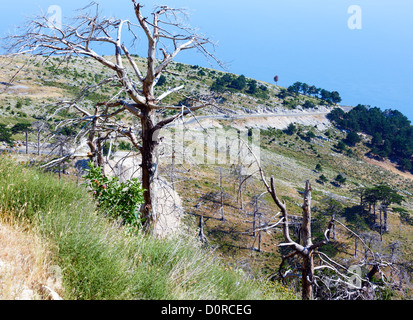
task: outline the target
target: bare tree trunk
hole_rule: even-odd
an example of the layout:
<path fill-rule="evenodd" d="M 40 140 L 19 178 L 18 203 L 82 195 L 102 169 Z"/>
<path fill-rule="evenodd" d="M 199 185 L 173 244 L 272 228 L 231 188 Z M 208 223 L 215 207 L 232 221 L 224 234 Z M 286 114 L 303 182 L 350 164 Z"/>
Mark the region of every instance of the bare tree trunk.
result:
<path fill-rule="evenodd" d="M 199 218 L 199 238 L 202 243 L 207 244 L 208 244 L 208 241 L 204 233 L 204 218 L 202 214 Z"/>
<path fill-rule="evenodd" d="M 302 276 L 302 299 L 305 300 L 312 300 L 313 298 L 313 281 L 314 267 L 313 256 L 312 252 L 307 253 L 309 254 L 305 254 L 303 255 Z"/>
<path fill-rule="evenodd" d="M 261 252 L 261 230 L 259 230 L 258 233 L 258 252 Z M 260 227 L 261 223 L 261 215 L 259 212 L 258 217 L 258 224 Z"/>
<path fill-rule="evenodd" d="M 357 250 L 358 240 L 356 236 L 355 238 L 355 244 L 354 257 L 358 256 L 357 255 Z"/>
<path fill-rule="evenodd" d="M 380 241 L 384 240 L 383 239 L 382 235 L 383 235 L 382 217 L 382 206 L 379 207 L 380 221 L 379 231 L 380 233 Z"/>
<path fill-rule="evenodd" d="M 243 195 L 242 180 L 242 176 L 243 175 L 239 174 L 239 193 L 240 209 L 241 211 L 244 210 L 243 205 Z"/>
<path fill-rule="evenodd" d="M 220 168 L 220 204 L 221 220 L 223 221 L 225 220 L 224 213 L 224 197 L 223 190 L 222 173 L 222 168 Z"/>
<path fill-rule="evenodd" d="M 25 133 L 26 147 L 26 154 L 28 154 L 28 131 L 27 129 Z"/>
<path fill-rule="evenodd" d="M 96 145 L 94 141 L 95 137 L 96 127 L 97 122 L 97 118 L 95 117 L 92 122 L 91 128 L 89 131 L 87 143 L 89 147 L 90 151 L 88 154 L 89 160 L 92 163 L 96 166 L 97 166 L 97 161 L 95 161 L 96 157 Z M 95 111 L 95 115 L 96 117 L 97 110 L 96 108 Z"/>
<path fill-rule="evenodd" d="M 40 153 L 40 129 L 37 133 L 37 154 L 39 157 Z"/>
<path fill-rule="evenodd" d="M 61 140 L 59 149 L 60 157 L 64 156 L 63 155 L 63 141 L 62 142 Z M 59 180 L 61 180 L 61 175 L 62 165 L 60 161 L 59 163 L 59 167 L 58 172 L 59 170 L 58 177 L 59 175 Z"/>
<path fill-rule="evenodd" d="M 103 150 L 102 139 L 100 134 L 98 134 L 98 138 L 96 144 L 97 149 L 96 151 L 97 165 L 102 168 L 102 173 L 105 174 L 104 159 Z"/>
<path fill-rule="evenodd" d="M 313 250 L 307 249 L 302 252 L 303 260 L 302 283 L 302 300 L 311 300 L 313 297 L 313 279 L 314 269 L 313 254 Z M 306 248 L 311 248 L 312 244 L 311 231 L 311 186 L 309 181 L 307 181 L 306 184 L 304 195 L 303 213 L 302 232 L 301 231 L 302 236 L 303 246 Z"/>
<path fill-rule="evenodd" d="M 367 275 L 367 279 L 368 279 L 370 283 L 372 280 L 374 275 L 378 272 L 379 272 L 379 267 L 376 265 L 374 265 Z"/>
<path fill-rule="evenodd" d="M 144 224 L 146 227 L 145 229 L 152 225 L 155 218 L 152 211 L 153 210 L 152 195 L 152 183 L 154 179 L 155 175 L 155 165 L 153 157 L 156 145 L 156 142 L 153 141 L 153 122 L 149 118 L 149 114 L 143 118 L 141 122 L 142 126 L 142 160 L 141 164 L 142 172 L 142 186 L 144 190 L 144 203 L 141 210 L 142 217 Z"/>
<path fill-rule="evenodd" d="M 175 150 L 175 144 L 173 144 L 172 151 L 172 161 L 170 173 L 170 177 L 172 189 L 175 191 L 175 183 L 174 179 L 175 171 L 175 157 L 176 159 Z"/>
<path fill-rule="evenodd" d="M 257 199 L 256 202 L 254 206 L 253 217 L 253 227 L 252 225 L 253 231 L 253 235 L 251 236 L 255 237 L 256 235 L 256 230 L 255 232 L 256 227 L 256 223 L 257 209 L 258 211 L 257 204 Z"/>
<path fill-rule="evenodd" d="M 385 205 L 383 205 L 383 211 L 384 227 L 384 232 L 388 232 L 388 226 L 387 222 L 388 214 L 388 207 Z"/>

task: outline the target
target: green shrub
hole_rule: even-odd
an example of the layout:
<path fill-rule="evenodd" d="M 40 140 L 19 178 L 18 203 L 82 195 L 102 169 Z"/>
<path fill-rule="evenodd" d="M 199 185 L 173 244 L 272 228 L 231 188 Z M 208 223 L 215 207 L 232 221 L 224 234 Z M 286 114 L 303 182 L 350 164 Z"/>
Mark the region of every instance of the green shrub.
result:
<path fill-rule="evenodd" d="M 335 179 L 335 181 L 336 181 L 340 184 L 345 184 L 347 179 L 340 174 L 339 173 Z"/>
<path fill-rule="evenodd" d="M 129 142 L 121 141 L 120 141 L 118 146 L 120 150 L 126 151 L 130 151 L 132 150 L 132 146 L 131 145 Z"/>
<path fill-rule="evenodd" d="M 302 104 L 303 108 L 307 109 L 314 108 L 316 106 L 314 102 L 309 100 L 306 100 L 304 104 L 303 105 Z"/>
<path fill-rule="evenodd" d="M 83 178 L 87 179 L 86 184 L 91 191 L 99 206 L 105 214 L 115 219 L 120 219 L 124 223 L 134 227 L 139 227 L 143 222 L 139 215 L 138 206 L 144 202 L 143 193 L 144 191 L 137 179 L 132 179 L 125 182 L 120 182 L 118 177 L 106 177 L 102 172 L 101 168 L 89 163 L 89 167 L 88 174 Z"/>
<path fill-rule="evenodd" d="M 321 175 L 320 175 L 319 179 L 322 183 L 326 183 L 328 181 L 327 176 L 326 178 L 324 174 L 323 174 Z"/>
<path fill-rule="evenodd" d="M 291 99 L 285 99 L 282 104 L 283 104 L 283 106 L 287 108 L 296 109 L 298 107 L 299 103 L 300 102 L 294 99 L 290 100 Z"/>
<path fill-rule="evenodd" d="M 3 141 L 9 144 L 9 145 L 13 144 L 12 133 L 12 132 L 6 125 L 2 124 L 0 124 L 0 142 Z"/>

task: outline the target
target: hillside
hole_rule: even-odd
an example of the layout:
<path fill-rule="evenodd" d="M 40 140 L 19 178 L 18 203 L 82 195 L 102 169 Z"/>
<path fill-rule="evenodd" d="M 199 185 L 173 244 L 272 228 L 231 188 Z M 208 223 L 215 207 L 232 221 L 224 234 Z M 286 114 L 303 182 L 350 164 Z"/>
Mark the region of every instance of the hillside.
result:
<path fill-rule="evenodd" d="M 278 283 L 270 283 L 264 279 L 253 281 L 242 270 L 229 268 L 216 253 L 198 243 L 192 235 L 176 234 L 167 239 L 158 239 L 146 236 L 140 232 L 132 233 L 118 222 L 109 220 L 96 210 L 95 203 L 85 188 L 67 179 L 59 180 L 56 176 L 16 163 L 2 155 L 0 159 L 0 208 L 1 212 L 0 229 L 0 297 L 4 299 L 43 300 L 53 298 L 48 295 L 56 293 L 66 300 L 214 300 L 295 299 L 294 293 Z"/>
<path fill-rule="evenodd" d="M 393 164 L 378 162 L 380 166 L 373 164 L 363 153 L 367 151 L 361 145 L 353 149 L 353 154 L 348 156 L 333 150 L 337 140 L 343 137 L 343 133 L 335 131 L 336 139 L 331 139 L 320 133 L 309 143 L 296 134 L 289 136 L 288 134 L 262 131 L 260 156 L 267 175 L 274 175 L 281 198 L 285 200 L 292 216 L 301 216 L 303 181 L 308 179 L 312 182 L 314 212 L 324 212 L 327 216 L 331 214 L 325 207 L 330 198 L 337 201 L 344 207 L 339 219 L 350 224 L 361 233 L 369 234 L 378 237 L 379 232 L 367 223 L 368 216 L 364 215 L 358 220 L 354 216 L 359 200 L 352 190 L 359 186 L 372 186 L 379 183 L 388 183 L 407 198 L 402 207 L 411 214 L 413 208 L 411 196 L 413 189 L 413 181 L 410 174 L 398 171 Z M 256 222 L 269 220 L 277 211 L 269 196 L 260 197 L 258 208 L 254 199 L 264 191 L 262 183 L 258 179 L 250 178 L 243 186 L 242 200 L 238 191 L 240 179 L 235 166 L 211 165 L 198 167 L 190 166 L 191 175 L 185 174 L 188 170 L 186 166 L 178 167 L 174 180 L 185 181 L 177 185 L 179 194 L 185 194 L 184 202 L 187 212 L 197 216 L 203 216 L 205 221 L 204 232 L 211 245 L 219 246 L 220 250 L 227 254 L 230 262 L 263 275 L 273 275 L 278 268 L 281 258 L 280 249 L 276 246 L 283 241 L 280 231 L 273 230 L 254 234 L 246 231 L 252 230 L 254 212 L 258 213 Z M 399 246 L 400 258 L 407 267 L 411 262 L 412 247 L 411 224 L 405 222 L 398 213 L 394 212 L 389 215 L 389 231 L 375 245 L 385 252 L 396 242 Z M 342 238 L 334 244 L 334 255 L 353 258 L 354 243 L 343 233 Z M 222 222 L 220 180 L 220 168 L 223 169 L 224 220 Z M 340 173 L 347 177 L 345 185 L 337 185 L 334 179 Z M 320 181 L 320 175 L 327 176 L 327 182 Z M 315 170 L 317 164 L 321 164 L 322 170 Z M 304 126 L 302 132 L 313 128 Z"/>
<path fill-rule="evenodd" d="M 204 230 L 209 246 L 221 254 L 228 267 L 241 269 L 251 276 L 264 278 L 276 275 L 284 251 L 277 245 L 284 242 L 280 228 L 257 232 L 251 231 L 254 220 L 257 225 L 270 219 L 278 211 L 268 194 L 262 195 L 265 189 L 255 169 L 249 172 L 250 177 L 240 174 L 241 167 L 252 163 L 251 157 L 239 158 L 236 149 L 229 151 L 224 146 L 232 141 L 237 141 L 237 131 L 255 133 L 252 144 L 259 150 L 260 162 L 267 176 L 274 175 L 279 195 L 285 201 L 291 216 L 301 216 L 302 193 L 306 180 L 310 180 L 313 188 L 314 234 L 321 235 L 326 223 L 321 217 L 332 215 L 329 205 L 333 199 L 338 203 L 337 219 L 352 226 L 359 232 L 370 236 L 372 247 L 386 255 L 393 254 L 392 248 L 397 244 L 397 264 L 411 277 L 413 230 L 411 219 L 402 218 L 413 214 L 413 176 L 396 168 L 394 164 L 369 158 L 367 145 L 373 137 L 363 134 L 362 141 L 344 150 L 338 150 L 337 143 L 346 137 L 346 132 L 335 127 L 326 117 L 335 106 L 314 97 L 300 94 L 282 96 L 282 87 L 247 78 L 247 83 L 256 83 L 256 90 L 227 90 L 219 93 L 220 109 L 202 110 L 196 119 L 188 115 L 180 125 L 184 126 L 185 140 L 179 141 L 167 129 L 164 133 L 165 156 L 160 158 L 160 173 L 181 199 L 183 212 L 181 228 L 196 234 L 200 217 L 204 220 Z M 1 61 L 0 92 L 0 122 L 10 128 L 17 123 L 44 119 L 46 106 L 55 111 L 53 104 L 56 100 L 73 98 L 85 86 L 92 86 L 110 75 L 94 62 L 88 59 L 73 58 L 67 63 L 54 56 L 45 63 L 35 62 L 27 66 L 22 58 L 10 60 L 3 57 Z M 184 91 L 170 95 L 164 103 L 176 104 L 183 100 L 185 95 L 209 95 L 215 83 L 226 75 L 236 80 L 241 76 L 196 66 L 172 63 L 170 72 L 157 90 L 184 84 Z M 358 195 L 351 191 L 359 187 L 370 188 L 378 184 L 388 184 L 406 199 L 402 204 L 391 206 L 388 218 L 388 231 L 378 240 L 379 233 L 370 220 L 372 215 L 366 209 L 357 212 Z M 323 251 L 351 263 L 361 256 L 362 252 L 354 249 L 354 241 L 343 231 L 337 231 L 337 239 Z M 12 149 L 21 153 L 15 156 L 19 161 L 43 162 L 46 155 L 25 155 L 24 134 L 18 133 L 12 136 L 17 143 Z M 93 104 L 117 93 L 117 88 L 106 87 L 85 97 L 85 108 L 93 111 Z M 66 178 L 75 181 L 79 179 L 73 165 L 79 160 L 86 159 L 87 147 L 76 148 L 76 158 L 66 164 Z M 236 161 L 198 161 L 192 150 L 203 150 L 205 154 L 216 153 L 216 157 L 231 158 L 231 151 Z M 188 150 L 184 163 L 172 163 L 169 154 L 171 144 L 178 150 Z M 112 166 L 130 152 L 136 157 L 135 151 L 122 149 L 122 139 L 117 139 Z M 402 288 L 394 292 L 394 298 L 412 298 L 412 292 L 407 280 Z M 47 120 L 50 126 L 73 115 L 67 112 L 57 112 Z M 30 151 L 36 153 L 37 136 L 33 132 L 29 136 Z M 211 136 L 203 134 L 201 128 L 209 130 L 217 145 L 207 144 Z M 120 168 L 136 172 L 137 161 Z M 130 125 L 134 121 L 129 115 L 121 119 Z M 345 183 L 337 183 L 336 178 L 339 174 L 345 177 Z M 311 101 L 313 108 L 304 108 L 306 101 Z M 10 78 L 21 68 L 12 84 Z M 136 57 L 139 64 L 145 63 L 144 59 Z M 52 145 L 46 145 L 44 150 L 51 151 Z M 397 207 L 406 211 L 403 217 Z M 341 107 L 346 112 L 353 107 Z M 287 130 L 294 123 L 294 131 Z M 166 110 L 159 117 L 168 115 Z M 319 180 L 322 175 L 326 181 Z"/>

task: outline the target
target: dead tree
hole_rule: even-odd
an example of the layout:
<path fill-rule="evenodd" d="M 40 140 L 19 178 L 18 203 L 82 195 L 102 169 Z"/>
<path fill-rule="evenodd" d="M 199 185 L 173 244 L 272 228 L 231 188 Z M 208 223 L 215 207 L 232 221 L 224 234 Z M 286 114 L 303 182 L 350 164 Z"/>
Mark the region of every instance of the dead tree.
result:
<path fill-rule="evenodd" d="M 130 140 L 141 156 L 141 180 L 144 190 L 144 203 L 140 209 L 146 232 L 150 232 L 156 215 L 154 204 L 157 195 L 153 192 L 153 182 L 157 175 L 157 150 L 160 138 L 159 133 L 161 129 L 183 116 L 212 104 L 210 99 L 198 99 L 190 106 L 177 106 L 163 105 L 162 101 L 167 97 L 183 89 L 183 85 L 171 88 L 159 94 L 155 95 L 155 86 L 162 75 L 168 72 L 167 68 L 179 53 L 185 50 L 196 49 L 208 59 L 212 59 L 222 66 L 209 51 L 208 46 L 214 45 L 209 39 L 197 33 L 182 22 L 185 14 L 182 10 L 161 6 L 153 10 L 151 19 L 142 14 L 142 5 L 132 0 L 132 7 L 136 21 L 101 17 L 98 9 L 98 5 L 94 2 L 83 10 L 82 14 L 69 23 L 60 25 L 54 24 L 45 16 L 31 19 L 21 34 L 8 36 L 10 53 L 35 55 L 47 59 L 52 56 L 92 58 L 113 74 L 96 85 L 85 88 L 75 100 L 61 101 L 61 107 L 78 113 L 77 122 L 82 121 L 87 124 L 85 130 L 89 130 L 94 123 L 98 132 L 97 145 L 91 147 L 92 157 L 99 151 L 99 144 L 108 132 L 117 132 Z M 108 100 L 98 104 L 99 112 L 91 112 L 81 104 L 87 92 L 99 89 L 104 86 L 119 86 L 119 93 Z M 147 44 L 146 66 L 143 71 L 122 40 L 125 32 L 136 40 L 140 31 Z M 126 113 L 140 122 L 139 130 L 116 121 L 115 116 Z M 114 51 L 114 60 L 95 51 L 101 43 L 112 46 Z M 160 115 L 166 110 L 178 110 L 177 114 L 165 118 Z M 96 13 L 86 12 L 92 6 L 96 6 Z M 163 53 L 158 60 L 157 53 Z M 119 98 L 126 94 L 127 99 Z"/>
<path fill-rule="evenodd" d="M 387 276 L 384 271 L 385 268 L 395 269 L 395 265 L 387 261 L 384 256 L 372 250 L 360 236 L 348 228 L 333 215 L 324 233 L 324 239 L 314 244 L 312 243 L 311 228 L 311 194 L 312 188 L 309 181 L 306 182 L 304 193 L 303 212 L 301 227 L 298 241 L 294 241 L 291 237 L 289 231 L 289 217 L 285 202 L 280 200 L 277 195 L 274 182 L 274 178 L 272 175 L 269 184 L 266 179 L 262 168 L 257 157 L 248 145 L 246 145 L 250 153 L 254 156 L 262 182 L 275 203 L 280 210 L 275 216 L 281 215 L 281 219 L 273 226 L 282 225 L 282 231 L 284 238 L 284 243 L 279 244 L 280 247 L 287 247 L 292 250 L 289 254 L 283 257 L 279 269 L 279 275 L 284 280 L 286 276 L 301 277 L 302 293 L 302 300 L 308 300 L 314 298 L 314 287 L 318 288 L 317 279 L 324 284 L 327 289 L 331 286 L 335 286 L 338 293 L 336 299 L 352 299 L 356 298 L 369 299 L 373 298 L 377 287 L 382 287 L 372 283 L 374 275 L 378 273 L 385 287 L 389 286 L 392 287 L 395 281 Z M 371 268 L 364 278 L 358 273 L 343 265 L 333 260 L 317 249 L 326 244 L 330 241 L 330 236 L 333 226 L 337 223 L 346 231 L 357 238 L 365 248 L 365 255 L 355 267 L 360 267 Z M 289 270 L 283 274 L 282 267 L 287 260 L 297 256 L 301 258 L 302 263 L 296 270 L 299 274 L 295 274 Z M 332 270 L 334 273 L 334 277 L 328 276 L 324 278 L 315 275 L 315 271 L 323 270 L 324 269 Z M 314 263 L 314 254 L 318 257 L 321 264 L 316 266 Z M 355 279 L 360 286 L 355 286 L 351 283 Z"/>
<path fill-rule="evenodd" d="M 261 250 L 261 234 L 263 230 L 267 230 L 271 228 L 269 228 L 269 224 L 272 219 L 263 223 L 262 222 L 262 215 L 260 211 L 259 200 L 263 195 L 267 193 L 268 192 L 264 192 L 259 195 L 253 197 L 253 212 L 252 231 L 252 235 L 254 238 L 254 244 L 258 233 L 258 244 L 257 251 L 260 252 Z M 257 221 L 257 216 L 258 218 L 258 224 Z"/>
<path fill-rule="evenodd" d="M 251 175 L 243 176 L 242 174 L 243 166 L 241 165 L 237 165 L 233 173 L 238 180 L 237 186 L 238 188 L 237 194 L 238 196 L 238 200 L 240 204 L 240 213 L 244 210 L 243 197 L 243 193 L 246 188 L 247 183 L 248 179 L 252 177 L 252 173 Z"/>
<path fill-rule="evenodd" d="M 37 139 L 37 155 L 40 155 L 41 149 L 41 134 L 48 129 L 48 126 L 46 122 L 40 120 L 33 122 L 31 125 L 34 129 L 36 131 Z"/>
<path fill-rule="evenodd" d="M 202 215 L 200 215 L 199 218 L 199 229 L 198 236 L 202 244 L 203 243 L 204 245 L 208 245 L 208 240 L 204 233 L 204 224 L 205 224 L 204 220 L 204 216 Z"/>
<path fill-rule="evenodd" d="M 56 146 L 57 150 L 56 150 L 59 157 L 63 157 L 65 153 L 65 145 L 67 142 L 68 138 L 63 135 L 60 135 L 56 137 Z M 62 170 L 63 168 L 63 173 L 65 173 L 65 171 L 64 167 L 62 168 L 62 162 L 59 162 L 58 166 L 58 170 L 59 180 L 61 179 Z"/>
<path fill-rule="evenodd" d="M 220 206 L 221 220 L 223 221 L 225 220 L 224 213 L 224 198 L 223 185 L 222 178 L 223 176 L 222 171 L 222 167 L 220 167 L 219 169 L 220 179 L 219 177 L 220 185 Z"/>
<path fill-rule="evenodd" d="M 313 298 L 314 270 L 314 259 L 313 255 L 315 250 L 329 241 L 330 232 L 334 222 L 334 218 L 332 218 L 325 233 L 325 240 L 313 245 L 311 233 L 311 193 L 312 189 L 309 181 L 306 182 L 304 194 L 304 202 L 302 207 L 303 211 L 303 217 L 301 227 L 300 238 L 298 242 L 293 241 L 289 233 L 288 213 L 285 202 L 281 202 L 277 195 L 274 184 L 274 179 L 272 176 L 271 179 L 270 186 L 265 182 L 268 191 L 271 195 L 273 200 L 281 211 L 282 215 L 282 226 L 285 243 L 280 244 L 279 246 L 286 246 L 291 248 L 292 252 L 288 255 L 283 257 L 280 267 L 280 275 L 281 273 L 281 267 L 287 259 L 299 255 L 302 259 L 301 275 L 302 289 L 302 300 L 308 300 Z"/>
<path fill-rule="evenodd" d="M 303 216 L 298 242 L 291 239 L 289 232 L 289 223 L 287 210 L 285 202 L 281 202 L 276 193 L 274 185 L 274 179 L 272 176 L 270 184 L 265 184 L 274 201 L 282 213 L 282 228 L 285 242 L 280 244 L 281 247 L 288 247 L 292 249 L 291 253 L 283 257 L 280 265 L 279 272 L 280 277 L 284 279 L 289 276 L 301 278 L 302 292 L 302 300 L 314 299 L 314 289 L 321 293 L 320 283 L 324 284 L 325 290 L 329 292 L 328 297 L 336 299 L 374 299 L 376 293 L 385 287 L 397 287 L 394 279 L 386 274 L 385 270 L 389 270 L 392 275 L 395 273 L 400 274 L 400 270 L 397 270 L 395 265 L 392 261 L 388 261 L 385 255 L 373 251 L 364 241 L 361 237 L 347 227 L 333 216 L 329 222 L 324 234 L 324 239 L 313 245 L 311 234 L 311 186 L 308 180 L 304 191 Z M 330 241 L 330 235 L 334 224 L 340 225 L 344 230 L 357 238 L 365 248 L 365 255 L 360 261 L 353 265 L 347 266 L 337 262 L 318 250 L 322 246 L 326 244 Z M 298 275 L 290 270 L 283 274 L 282 267 L 287 260 L 297 256 L 301 258 L 302 262 L 296 271 L 299 271 Z M 320 272 L 324 269 L 332 270 L 334 275 L 316 275 L 316 271 Z M 375 283 L 374 276 L 378 273 L 381 281 L 380 284 Z M 361 267 L 370 270 L 363 276 L 361 272 Z M 315 257 L 317 257 L 317 266 L 314 261 Z M 334 288 L 334 294 L 330 291 Z M 317 294 L 323 298 L 323 294 Z"/>

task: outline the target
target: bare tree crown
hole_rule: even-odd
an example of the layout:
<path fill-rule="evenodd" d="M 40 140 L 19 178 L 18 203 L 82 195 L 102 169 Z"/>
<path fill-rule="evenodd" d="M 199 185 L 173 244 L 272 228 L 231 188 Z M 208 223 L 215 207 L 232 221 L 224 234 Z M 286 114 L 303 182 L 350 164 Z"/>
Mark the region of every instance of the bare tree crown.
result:
<path fill-rule="evenodd" d="M 196 49 L 206 57 L 222 65 L 208 49 L 215 46 L 208 38 L 201 35 L 185 24 L 186 15 L 183 10 L 162 6 L 155 8 L 150 17 L 143 16 L 141 3 L 132 0 L 134 20 L 129 20 L 102 17 L 97 3 L 93 2 L 81 10 L 79 15 L 67 24 L 55 24 L 45 15 L 29 20 L 20 35 L 9 36 L 9 47 L 12 54 L 28 54 L 48 58 L 52 56 L 91 58 L 106 68 L 110 75 L 95 85 L 86 86 L 73 101 L 61 101 L 58 110 L 65 108 L 74 110 L 78 118 L 61 121 L 60 125 L 68 125 L 82 122 L 86 123 L 75 139 L 86 138 L 90 149 L 89 157 L 99 166 L 104 166 L 101 147 L 104 141 L 110 138 L 112 134 L 120 135 L 128 139 L 141 154 L 142 184 L 144 190 L 145 203 L 141 209 L 142 215 L 149 225 L 153 222 L 154 214 L 152 183 L 157 174 L 157 148 L 159 130 L 179 118 L 196 110 L 213 105 L 213 100 L 189 97 L 194 103 L 188 106 L 161 105 L 162 101 L 172 94 L 182 90 L 184 86 L 180 85 L 160 93 L 155 93 L 155 86 L 163 73 L 167 72 L 168 67 L 178 54 L 185 50 Z M 96 103 L 93 111 L 83 106 L 82 102 L 87 92 L 98 89 L 107 85 L 118 88 L 118 93 L 103 101 Z M 147 50 L 146 62 L 143 69 L 125 44 L 125 39 L 132 40 L 132 47 L 141 39 L 146 44 Z M 126 112 L 132 114 L 132 118 L 140 121 L 140 128 L 130 127 L 115 117 Z M 98 52 L 102 45 L 112 47 L 114 56 L 106 56 Z M 181 111 L 166 118 L 159 114 L 166 109 Z M 158 115 L 163 118 L 157 120 Z M 123 99 L 124 94 L 128 99 Z"/>
<path fill-rule="evenodd" d="M 133 0 L 135 21 L 101 17 L 99 10 L 99 5 L 93 2 L 81 11 L 80 15 L 72 20 L 70 24 L 55 25 L 45 14 L 31 20 L 23 27 L 20 35 L 9 35 L 9 49 L 15 54 L 29 53 L 34 55 L 49 56 L 60 55 L 67 56 L 76 55 L 82 57 L 91 57 L 114 72 L 114 77 L 123 87 L 135 105 L 125 105 L 126 109 L 138 116 L 141 104 L 154 109 L 162 108 L 157 104 L 172 93 L 181 90 L 182 86 L 170 89 L 154 97 L 154 87 L 162 74 L 178 54 L 185 50 L 196 49 L 207 57 L 222 65 L 207 48 L 215 45 L 207 38 L 195 32 L 197 31 L 183 23 L 187 15 L 184 10 L 161 6 L 154 10 L 150 19 L 142 14 L 142 5 Z M 147 39 L 147 65 L 144 71 L 140 69 L 125 44 L 123 39 L 132 39 L 132 46 L 138 40 L 140 32 Z M 97 50 L 101 44 L 111 45 L 113 49 L 115 60 L 98 53 Z M 124 64 L 121 56 L 126 56 L 128 63 L 128 69 Z M 96 11 L 87 11 L 91 6 L 95 7 Z M 156 59 L 159 54 L 162 58 Z"/>

